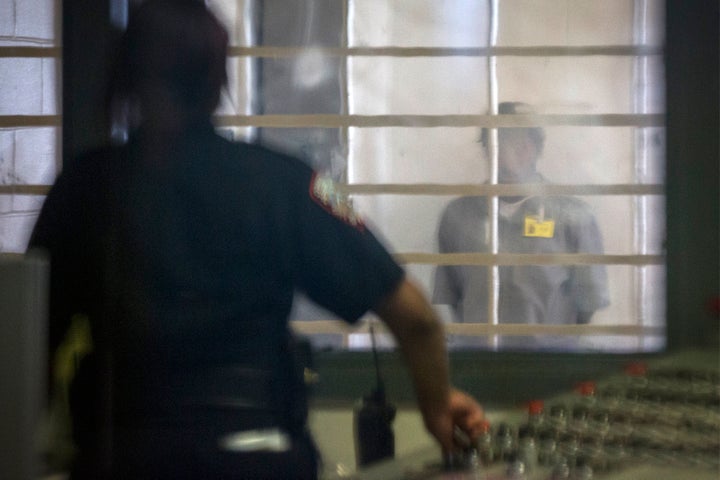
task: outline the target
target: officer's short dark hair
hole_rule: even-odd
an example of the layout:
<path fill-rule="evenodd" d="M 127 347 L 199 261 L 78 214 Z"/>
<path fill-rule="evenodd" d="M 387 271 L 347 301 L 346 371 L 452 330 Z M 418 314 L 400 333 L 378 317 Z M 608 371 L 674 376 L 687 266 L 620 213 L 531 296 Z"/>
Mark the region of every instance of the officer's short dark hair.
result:
<path fill-rule="evenodd" d="M 534 108 L 529 104 L 521 102 L 501 102 L 498 106 L 498 114 L 502 115 L 511 114 L 534 114 L 535 112 Z M 544 148 L 545 134 L 544 129 L 540 127 L 516 128 L 519 130 L 525 131 L 531 140 L 536 144 L 539 152 Z M 487 128 L 482 128 L 479 141 L 483 146 L 487 146 L 489 133 Z"/>
<path fill-rule="evenodd" d="M 109 86 L 108 97 L 127 98 L 136 93 L 139 83 L 148 78 L 161 80 L 167 88 L 172 90 L 186 107 L 192 109 L 214 109 L 219 98 L 220 89 L 227 83 L 226 61 L 228 38 L 227 32 L 221 23 L 201 0 L 146 0 L 130 12 L 128 26 L 119 41 L 118 50 Z"/>

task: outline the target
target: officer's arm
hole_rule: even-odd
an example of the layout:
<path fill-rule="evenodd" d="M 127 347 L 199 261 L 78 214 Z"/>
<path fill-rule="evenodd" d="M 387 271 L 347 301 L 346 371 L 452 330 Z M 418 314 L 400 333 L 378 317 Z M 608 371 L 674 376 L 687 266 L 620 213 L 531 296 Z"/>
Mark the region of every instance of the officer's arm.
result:
<path fill-rule="evenodd" d="M 449 451 L 453 449 L 453 429 L 455 425 L 460 426 L 472 439 L 477 437 L 483 417 L 481 406 L 467 395 L 450 386 L 448 360 L 445 345 L 444 330 L 440 321 L 426 298 L 414 284 L 406 279 L 374 309 L 395 336 L 405 359 L 415 387 L 419 407 L 427 429 L 433 434 L 444 449 Z"/>

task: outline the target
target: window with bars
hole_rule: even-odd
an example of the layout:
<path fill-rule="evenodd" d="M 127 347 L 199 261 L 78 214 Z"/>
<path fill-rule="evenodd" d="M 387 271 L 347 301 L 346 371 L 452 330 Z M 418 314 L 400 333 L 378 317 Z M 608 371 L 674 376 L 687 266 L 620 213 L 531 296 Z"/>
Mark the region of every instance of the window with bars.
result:
<path fill-rule="evenodd" d="M 240 133 L 297 154 L 333 176 L 430 298 L 435 291 L 436 306 L 446 322 L 451 346 L 495 349 L 528 347 L 580 351 L 653 351 L 664 346 L 664 146 L 663 1 L 571 2 L 505 0 L 463 2 L 347 0 L 302 2 L 292 8 L 273 2 L 212 2 L 242 33 L 230 55 L 240 77 L 232 82 L 227 96 L 237 98 L 247 92 L 243 112 L 226 104 L 217 120 L 226 129 L 246 128 Z M 546 248 L 518 247 L 502 225 L 506 216 L 521 207 L 508 205 L 507 198 L 528 198 L 547 207 L 545 224 L 557 222 L 557 240 L 574 216 L 590 215 L 599 231 L 583 231 Z M 542 128 L 546 137 L 537 167 L 544 180 L 512 185 L 499 181 L 498 133 L 523 127 Z M 301 301 L 293 325 L 325 346 L 360 349 L 371 345 L 366 333 L 372 317 L 358 330 L 348 331 L 344 325 Z M 460 197 L 479 199 L 484 226 L 459 228 L 463 235 L 488 237 L 481 241 L 460 241 L 459 250 L 443 250 L 437 241 L 442 218 L 448 204 Z M 552 296 L 572 288 L 581 290 L 572 302 L 592 304 L 592 295 L 605 295 L 609 301 L 598 301 L 588 324 L 550 304 Z M 464 291 L 466 305 L 448 306 L 438 293 L 438 270 L 455 269 L 457 278 L 474 277 Z M 567 278 L 595 269 L 606 273 L 605 292 L 595 293 L 585 284 L 572 285 Z M 502 114 L 497 107 L 506 100 L 530 103 L 532 110 L 512 115 Z M 489 133 L 485 148 L 477 143 L 482 129 Z M 602 244 L 602 248 L 583 249 L 578 243 Z M 540 297 L 520 301 L 519 295 Z"/>
<path fill-rule="evenodd" d="M 213 0 L 208 2 L 228 25 L 232 46 L 229 53 L 230 83 L 215 117 L 219 128 L 239 139 L 263 142 L 295 153 L 333 177 L 429 296 L 437 289 L 437 271 L 444 267 L 483 268 L 484 282 L 469 294 L 484 299 L 472 318 L 439 301 L 436 305 L 447 326 L 451 346 L 500 349 L 512 339 L 541 338 L 556 341 L 562 350 L 643 351 L 660 349 L 664 342 L 664 197 L 663 0 L 580 2 L 498 0 L 437 2 L 430 0 L 314 0 L 292 3 L 250 0 Z M 22 252 L 45 191 L 59 169 L 59 51 L 54 0 L 3 2 L 1 59 L 0 124 L 0 251 Z M 530 272 L 553 268 L 569 270 L 576 266 L 602 266 L 607 273 L 608 304 L 594 313 L 589 324 L 538 320 L 538 316 L 503 318 L 503 268 L 524 266 Z M 497 234 L 505 211 L 500 196 L 540 198 L 573 197 L 593 214 L 603 241 L 602 251 L 508 251 Z M 522 127 L 544 128 L 545 142 L 537 166 L 547 183 L 507 184 L 498 182 L 498 131 Z M 445 207 L 460 197 L 476 197 L 484 200 L 487 249 L 472 247 L 453 252 L 440 250 L 438 232 Z M 336 348 L 367 348 L 371 315 L 359 329 L 352 329 L 299 298 L 292 325 L 320 345 Z M 498 105 L 507 100 L 529 103 L 534 110 L 511 115 L 499 113 Z M 484 128 L 489 139 L 484 148 L 477 140 Z"/>
<path fill-rule="evenodd" d="M 60 45 L 58 3 L 54 0 L 3 0 L 0 4 L 0 253 L 23 253 L 29 236 L 46 193 L 60 167 Z"/>

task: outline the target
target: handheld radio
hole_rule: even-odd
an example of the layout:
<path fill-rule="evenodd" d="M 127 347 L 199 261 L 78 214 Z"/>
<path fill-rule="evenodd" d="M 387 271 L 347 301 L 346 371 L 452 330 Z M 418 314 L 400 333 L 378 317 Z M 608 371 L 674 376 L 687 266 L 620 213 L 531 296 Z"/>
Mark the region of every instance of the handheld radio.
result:
<path fill-rule="evenodd" d="M 391 425 L 396 413 L 396 408 L 387 402 L 384 385 L 380 372 L 373 328 L 371 324 L 370 331 L 377 383 L 376 387 L 371 393 L 360 400 L 354 411 L 354 427 L 356 462 L 358 467 L 365 466 L 377 461 L 394 457 L 395 450 L 393 429 Z"/>

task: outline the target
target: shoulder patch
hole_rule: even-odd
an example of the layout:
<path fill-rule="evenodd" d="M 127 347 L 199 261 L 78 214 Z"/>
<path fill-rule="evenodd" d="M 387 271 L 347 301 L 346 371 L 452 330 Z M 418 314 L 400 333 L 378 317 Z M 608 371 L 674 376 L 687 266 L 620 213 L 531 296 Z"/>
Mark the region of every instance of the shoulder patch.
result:
<path fill-rule="evenodd" d="M 347 197 L 338 192 L 335 182 L 329 177 L 321 175 L 315 172 L 310 183 L 309 194 L 312 199 L 325 210 L 335 217 L 361 231 L 364 229 L 364 223 L 362 219 L 353 209 Z"/>

